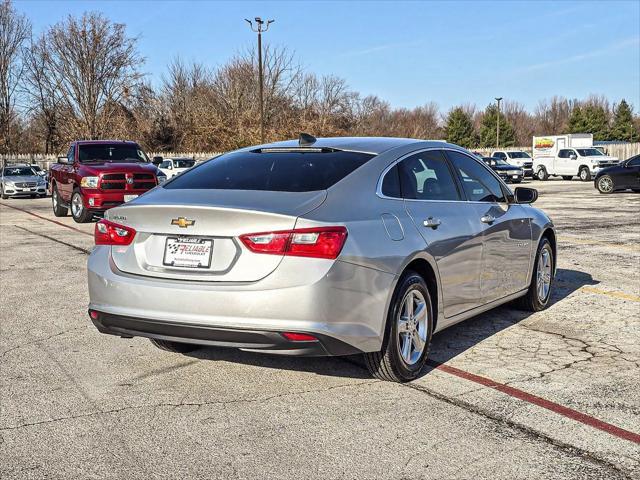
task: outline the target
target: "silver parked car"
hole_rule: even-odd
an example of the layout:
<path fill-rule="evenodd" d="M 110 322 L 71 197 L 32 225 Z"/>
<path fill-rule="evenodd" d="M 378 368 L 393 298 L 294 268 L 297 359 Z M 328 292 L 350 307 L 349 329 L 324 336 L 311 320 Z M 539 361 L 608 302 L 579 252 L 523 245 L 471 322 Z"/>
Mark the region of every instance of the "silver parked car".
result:
<path fill-rule="evenodd" d="M 25 165 L 10 165 L 2 168 L 0 175 L 0 195 L 2 199 L 6 199 L 10 197 L 25 196 L 29 196 L 33 197 L 40 196 L 46 196 L 47 183 L 46 178 L 38 174 L 31 166 Z"/>
<path fill-rule="evenodd" d="M 291 355 L 341 355 L 363 353 L 372 375 L 386 380 L 407 381 L 417 377 L 425 362 L 433 333 L 506 302 L 515 301 L 523 308 L 534 312 L 548 306 L 556 263 L 556 237 L 551 220 L 541 211 L 528 205 L 538 198 L 535 189 L 516 188 L 514 192 L 480 160 L 462 148 L 442 142 L 389 138 L 315 138 L 305 135 L 301 139 L 242 149 L 203 163 L 126 204 L 107 211 L 95 229 L 96 246 L 88 260 L 89 315 L 100 332 L 126 337 L 144 336 L 162 349 L 185 353 L 203 345 Z"/>

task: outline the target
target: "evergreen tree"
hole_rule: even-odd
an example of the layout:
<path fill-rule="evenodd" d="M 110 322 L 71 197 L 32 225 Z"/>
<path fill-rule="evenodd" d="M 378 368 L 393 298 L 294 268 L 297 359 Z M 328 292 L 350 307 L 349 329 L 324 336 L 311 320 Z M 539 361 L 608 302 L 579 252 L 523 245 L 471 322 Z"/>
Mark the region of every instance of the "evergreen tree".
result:
<path fill-rule="evenodd" d="M 447 142 L 459 145 L 465 148 L 471 148 L 477 144 L 477 138 L 472 120 L 469 114 L 465 112 L 463 108 L 457 106 L 448 113 L 445 130 Z"/>
<path fill-rule="evenodd" d="M 483 116 L 480 127 L 480 146 L 483 147 L 488 148 L 496 146 L 496 134 L 498 110 L 496 105 L 490 104 L 486 109 Z M 506 147 L 513 146 L 515 142 L 515 134 L 512 125 L 508 122 L 503 113 L 500 113 L 500 130 L 499 147 Z"/>
<path fill-rule="evenodd" d="M 633 120 L 633 113 L 631 108 L 623 98 L 614 111 L 614 118 L 612 127 L 610 131 L 609 140 L 616 140 L 632 142 L 637 142 L 640 136 L 638 132 L 635 128 Z"/>
<path fill-rule="evenodd" d="M 568 125 L 569 133 L 586 133 L 587 131 L 585 119 L 582 108 L 579 106 L 575 106 L 572 110 L 569 117 L 568 121 Z"/>
<path fill-rule="evenodd" d="M 585 121 L 586 133 L 592 133 L 594 141 L 608 140 L 609 132 L 608 117 L 607 113 L 603 107 L 594 105 L 587 105 L 583 111 Z"/>

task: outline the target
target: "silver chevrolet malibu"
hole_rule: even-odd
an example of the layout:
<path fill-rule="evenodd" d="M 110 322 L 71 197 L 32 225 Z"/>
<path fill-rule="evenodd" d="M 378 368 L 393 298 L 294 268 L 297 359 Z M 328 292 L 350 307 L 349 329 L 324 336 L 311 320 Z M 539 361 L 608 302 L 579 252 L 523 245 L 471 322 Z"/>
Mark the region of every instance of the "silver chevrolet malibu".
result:
<path fill-rule="evenodd" d="M 316 138 L 303 134 L 299 139 L 237 150 L 203 163 L 126 204 L 110 210 L 95 226 L 95 247 L 88 261 L 89 315 L 100 332 L 124 337 L 147 336 L 158 348 L 185 353 L 204 345 L 289 355 L 344 355 L 361 353 L 373 376 L 395 382 L 416 379 L 425 363 L 433 333 L 506 302 L 534 312 L 548 307 L 556 264 L 556 237 L 552 221 L 541 211 L 531 206 L 538 193 L 529 187 L 512 190 L 482 162 L 463 148 L 442 142 L 394 138 Z"/>

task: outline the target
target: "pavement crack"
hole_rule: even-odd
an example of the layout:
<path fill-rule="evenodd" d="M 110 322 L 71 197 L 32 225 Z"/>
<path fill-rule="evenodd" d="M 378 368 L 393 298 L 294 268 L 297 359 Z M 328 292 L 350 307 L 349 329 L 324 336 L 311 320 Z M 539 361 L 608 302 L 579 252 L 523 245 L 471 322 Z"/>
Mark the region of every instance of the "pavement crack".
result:
<path fill-rule="evenodd" d="M 13 351 L 35 344 L 43 342 L 56 337 L 61 336 L 67 333 L 78 330 L 86 328 L 86 326 L 79 326 L 81 327 L 76 327 L 52 334 L 48 336 L 41 338 L 35 339 L 31 341 L 17 345 L 4 351 L 0 353 L 0 358 L 2 358 L 7 354 Z"/>
<path fill-rule="evenodd" d="M 83 253 L 88 255 L 92 252 L 89 250 L 55 238 L 45 234 L 34 231 L 24 227 L 17 225 L 13 225 L 17 228 L 32 234 L 49 240 L 66 246 Z"/>
<path fill-rule="evenodd" d="M 335 389 L 350 388 L 357 388 L 374 384 L 380 383 L 380 379 L 374 381 L 353 383 L 340 385 L 319 389 L 312 389 L 301 391 L 284 393 L 260 398 L 222 400 L 198 402 L 191 402 L 181 401 L 176 403 L 172 402 L 164 402 L 153 404 L 134 405 L 117 408 L 55 418 L 6 427 L 1 427 L 0 431 L 6 431 L 17 430 L 29 427 L 54 423 L 68 420 L 113 414 L 118 414 L 129 410 L 154 409 L 154 417 L 156 409 L 161 408 L 169 407 L 173 409 L 185 407 L 194 407 L 198 409 L 203 406 L 216 405 L 221 405 L 223 406 L 242 403 L 264 403 L 279 398 L 330 391 Z"/>

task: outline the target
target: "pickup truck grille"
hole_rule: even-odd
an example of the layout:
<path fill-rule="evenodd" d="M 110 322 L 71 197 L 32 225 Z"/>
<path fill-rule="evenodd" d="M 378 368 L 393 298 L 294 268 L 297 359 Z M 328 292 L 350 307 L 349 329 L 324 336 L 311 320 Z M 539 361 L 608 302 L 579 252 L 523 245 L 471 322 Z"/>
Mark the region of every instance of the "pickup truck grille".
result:
<path fill-rule="evenodd" d="M 156 180 L 154 174 L 148 173 L 136 173 L 132 174 L 118 173 L 103 174 L 99 187 L 103 190 L 107 190 L 111 191 L 118 190 L 126 191 L 131 190 L 148 190 L 156 186 Z"/>
<path fill-rule="evenodd" d="M 523 168 L 530 169 L 533 167 L 533 162 L 523 162 Z"/>

